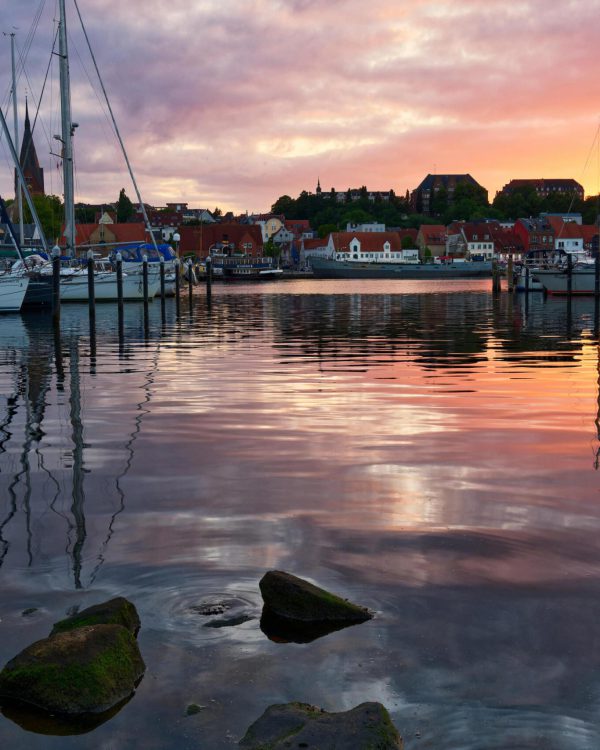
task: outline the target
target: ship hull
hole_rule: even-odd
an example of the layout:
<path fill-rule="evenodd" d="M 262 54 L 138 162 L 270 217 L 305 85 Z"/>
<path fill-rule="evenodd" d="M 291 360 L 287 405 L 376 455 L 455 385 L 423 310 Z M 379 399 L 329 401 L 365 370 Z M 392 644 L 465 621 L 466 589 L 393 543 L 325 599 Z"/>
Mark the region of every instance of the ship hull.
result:
<path fill-rule="evenodd" d="M 315 278 L 382 279 L 419 279 L 432 280 L 436 279 L 473 278 L 490 277 L 492 273 L 492 263 L 487 261 L 479 261 L 441 264 L 435 263 L 388 263 L 349 261 L 342 261 L 320 258 L 311 258 L 311 264 Z"/>

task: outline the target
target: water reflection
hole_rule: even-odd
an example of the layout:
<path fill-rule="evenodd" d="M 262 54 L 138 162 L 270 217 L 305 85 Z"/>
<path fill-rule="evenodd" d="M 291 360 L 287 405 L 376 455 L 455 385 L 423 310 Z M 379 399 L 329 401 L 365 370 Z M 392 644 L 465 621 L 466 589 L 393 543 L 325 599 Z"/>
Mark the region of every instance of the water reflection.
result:
<path fill-rule="evenodd" d="M 127 307 L 121 326 L 116 309 L 98 308 L 95 337 L 90 335 L 86 308 L 65 309 L 60 333 L 41 317 L 0 317 L 0 580 L 5 596 L 0 631 L 0 661 L 5 662 L 69 610 L 123 593 L 137 604 L 142 618 L 141 647 L 152 677 L 112 721 L 72 740 L 73 747 L 132 746 L 142 738 L 148 748 L 231 747 L 269 703 L 302 700 L 338 711 L 366 700 L 384 700 L 409 747 L 487 748 L 526 747 L 596 748 L 600 657 L 594 637 L 600 574 L 597 501 L 600 436 L 600 386 L 594 301 L 492 296 L 483 284 L 397 291 L 396 285 L 306 283 L 214 290 L 210 309 L 200 295 L 178 315 L 174 304 L 150 306 L 148 321 L 135 306 Z M 377 610 L 375 621 L 307 643 L 273 643 L 260 630 L 259 578 L 271 568 L 288 569 Z M 242 616 L 223 627 L 206 627 L 196 608 L 219 598 L 239 602 Z M 23 744 L 23 728 L 1 720 L 0 737 L 8 747 Z M 27 734 L 30 748 L 61 748 L 59 740 Z M 209 706 L 194 718 L 181 718 L 190 701 Z"/>

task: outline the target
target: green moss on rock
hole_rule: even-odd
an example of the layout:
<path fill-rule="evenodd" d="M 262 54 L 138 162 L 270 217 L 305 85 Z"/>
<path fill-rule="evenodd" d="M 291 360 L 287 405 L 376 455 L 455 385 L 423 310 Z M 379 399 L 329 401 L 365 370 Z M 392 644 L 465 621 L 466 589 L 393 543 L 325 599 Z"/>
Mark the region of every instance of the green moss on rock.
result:
<path fill-rule="evenodd" d="M 120 625 L 106 625 L 102 624 L 77 628 L 33 643 L 8 663 L 0 674 L 0 696 L 26 703 L 47 711 L 63 714 L 99 713 L 107 710 L 129 696 L 146 669 L 136 641 L 129 631 Z"/>
<path fill-rule="evenodd" d="M 287 750 L 293 747 L 319 748 L 319 750 L 339 750 L 339 748 L 352 748 L 352 750 L 401 750 L 403 746 L 402 740 L 392 722 L 386 709 L 381 703 L 362 703 L 348 712 L 329 713 L 309 704 L 293 703 L 270 706 L 258 720 L 252 725 L 239 743 L 239 747 L 249 750 Z"/>
<path fill-rule="evenodd" d="M 72 630 L 76 628 L 100 624 L 114 624 L 123 626 L 135 636 L 140 627 L 140 620 L 135 606 L 129 601 L 122 597 L 117 597 L 106 602 L 89 607 L 72 616 L 55 623 L 51 635 Z"/>
<path fill-rule="evenodd" d="M 374 616 L 367 608 L 359 606 L 293 575 L 283 571 L 269 571 L 264 575 L 259 584 L 261 592 L 265 605 L 271 612 L 280 617 L 303 622 L 363 622 Z"/>

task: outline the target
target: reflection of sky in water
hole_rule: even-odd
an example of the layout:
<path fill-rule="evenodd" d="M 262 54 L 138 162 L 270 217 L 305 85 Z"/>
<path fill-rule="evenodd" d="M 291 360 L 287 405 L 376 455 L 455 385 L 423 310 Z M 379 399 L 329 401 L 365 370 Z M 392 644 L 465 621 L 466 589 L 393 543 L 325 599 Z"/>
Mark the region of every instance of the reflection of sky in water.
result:
<path fill-rule="evenodd" d="M 73 748 L 135 747 L 141 736 L 147 748 L 230 747 L 270 703 L 300 700 L 343 711 L 365 700 L 380 700 L 389 708 L 409 748 L 598 748 L 599 649 L 594 634 L 600 613 L 597 490 L 598 351 L 592 335 L 593 300 L 560 301 L 489 296 L 486 283 L 468 283 L 462 295 L 412 283 L 403 296 L 394 285 L 305 283 L 217 288 L 210 314 L 199 297 L 191 322 L 185 305 L 180 323 L 170 302 L 164 327 L 155 303 L 148 339 L 144 340 L 141 308 L 127 307 L 125 342 L 118 342 L 114 309 L 99 307 L 96 352 L 89 345 L 86 308 L 64 308 L 61 347 L 56 351 L 51 329 L 34 317 L 0 318 L 0 581 L 5 596 L 0 623 L 0 662 L 48 631 L 71 605 L 86 606 L 119 593 L 136 602 L 143 622 L 139 641 L 149 669 L 134 699 L 104 726 L 67 742 Z M 304 645 L 271 643 L 260 631 L 259 578 L 269 568 L 289 569 L 377 611 L 376 619 Z M 224 597 L 248 619 L 235 627 L 210 628 L 194 608 Z M 8 746 L 23 746 L 24 731 L 0 716 L 0 739 Z M 64 740 L 27 734 L 28 748 L 64 748 Z M 191 701 L 207 706 L 195 717 L 183 716 Z M 76 446 L 79 420 L 84 434 Z"/>

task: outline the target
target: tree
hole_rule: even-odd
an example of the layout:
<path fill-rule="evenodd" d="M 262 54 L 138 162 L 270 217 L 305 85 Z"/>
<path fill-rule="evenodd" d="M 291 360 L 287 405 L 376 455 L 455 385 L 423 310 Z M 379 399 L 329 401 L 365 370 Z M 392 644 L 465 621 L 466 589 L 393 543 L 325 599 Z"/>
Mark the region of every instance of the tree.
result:
<path fill-rule="evenodd" d="M 283 215 L 287 218 L 298 218 L 293 215 L 295 213 L 296 203 L 289 195 L 282 195 L 271 207 L 271 213 Z"/>
<path fill-rule="evenodd" d="M 263 248 L 263 255 L 266 257 L 277 257 L 280 255 L 281 249 L 279 245 L 275 244 L 272 237 L 264 243 Z"/>
<path fill-rule="evenodd" d="M 212 216 L 217 220 L 221 218 L 223 214 L 221 209 L 219 207 L 215 207 L 215 208 L 212 212 Z"/>
<path fill-rule="evenodd" d="M 130 220 L 135 213 L 135 209 L 132 202 L 125 193 L 125 189 L 123 187 L 120 191 L 118 200 L 116 206 L 116 217 L 117 223 L 124 223 Z"/>
<path fill-rule="evenodd" d="M 57 243 L 60 238 L 64 214 L 62 201 L 57 195 L 49 195 L 37 194 L 32 196 L 32 200 L 46 238 L 50 245 Z M 32 223 L 32 218 L 31 213 L 26 202 L 25 202 L 23 214 L 25 223 Z"/>
<path fill-rule="evenodd" d="M 416 244 L 412 237 L 408 235 L 406 235 L 402 240 L 401 245 L 402 249 L 412 249 L 414 248 Z"/>
<path fill-rule="evenodd" d="M 326 237 L 333 232 L 337 232 L 337 224 L 323 224 L 318 227 L 318 236 L 322 239 Z"/>

